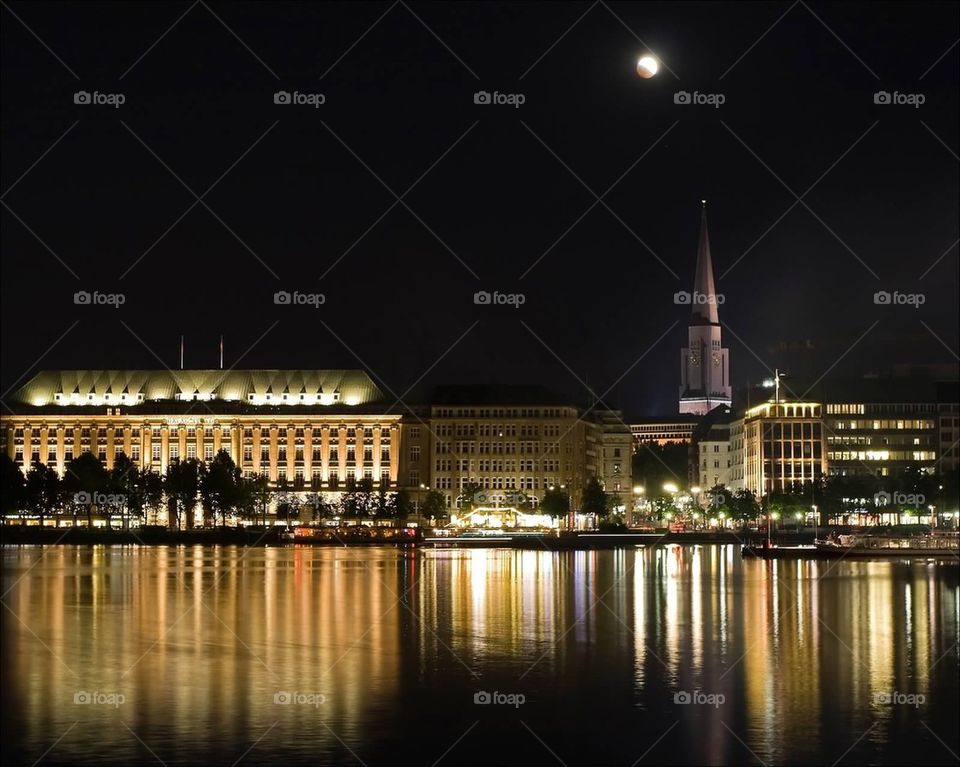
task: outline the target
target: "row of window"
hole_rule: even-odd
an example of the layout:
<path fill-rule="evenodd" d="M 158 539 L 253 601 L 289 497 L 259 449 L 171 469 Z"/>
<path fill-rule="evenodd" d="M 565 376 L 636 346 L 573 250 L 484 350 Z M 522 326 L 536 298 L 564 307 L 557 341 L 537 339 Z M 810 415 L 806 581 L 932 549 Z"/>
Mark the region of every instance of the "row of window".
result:
<path fill-rule="evenodd" d="M 454 470 L 462 472 L 476 470 L 482 472 L 535 472 L 540 471 L 549 472 L 558 471 L 560 467 L 560 459 L 546 459 L 542 460 L 526 459 L 517 460 L 511 459 L 477 460 L 461 459 L 457 460 L 447 459 L 437 459 L 435 463 L 435 471 L 440 472 L 449 472 Z"/>
<path fill-rule="evenodd" d="M 921 430 L 937 428 L 933 419 L 864 419 L 862 420 L 838 420 L 832 423 L 828 423 L 828 428 L 832 428 L 838 431 L 847 430 Z"/>
<path fill-rule="evenodd" d="M 568 411 L 562 408 L 435 408 L 433 412 L 435 417 L 478 418 L 539 418 L 543 417 L 558 418 L 568 416 Z"/>
<path fill-rule="evenodd" d="M 448 437 L 452 436 L 461 437 L 531 437 L 535 438 L 540 436 L 551 437 L 560 437 L 562 432 L 560 424 L 548 424 L 543 426 L 528 424 L 461 424 L 440 423 L 435 426 L 434 434 L 438 437 Z"/>
<path fill-rule="evenodd" d="M 560 454 L 560 442 L 473 442 L 469 441 L 452 443 L 439 440 L 436 444 L 436 454 L 485 454 L 498 455 L 521 454 Z M 410 446 L 417 449 L 417 454 L 419 458 L 419 446 Z M 568 445 L 568 453 L 572 450 Z"/>
<path fill-rule="evenodd" d="M 869 450 L 867 451 L 830 451 L 827 455 L 829 460 L 844 461 L 936 461 L 936 451 L 900 451 L 878 450 Z"/>

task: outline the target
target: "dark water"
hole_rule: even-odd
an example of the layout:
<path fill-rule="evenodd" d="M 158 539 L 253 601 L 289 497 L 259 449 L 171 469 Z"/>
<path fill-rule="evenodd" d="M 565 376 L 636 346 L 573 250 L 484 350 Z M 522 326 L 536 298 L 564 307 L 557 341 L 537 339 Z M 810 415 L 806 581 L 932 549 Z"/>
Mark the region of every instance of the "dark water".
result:
<path fill-rule="evenodd" d="M 661 547 L 623 551 L 550 553 L 502 550 L 398 552 L 394 549 L 69 547 L 3 548 L 2 701 L 4 763 L 29 764 L 383 764 L 955 764 L 958 751 L 958 568 L 917 562 L 743 562 L 733 546 Z M 480 691 L 497 694 L 498 703 L 474 703 Z M 675 703 L 675 696 L 687 692 L 695 702 Z"/>

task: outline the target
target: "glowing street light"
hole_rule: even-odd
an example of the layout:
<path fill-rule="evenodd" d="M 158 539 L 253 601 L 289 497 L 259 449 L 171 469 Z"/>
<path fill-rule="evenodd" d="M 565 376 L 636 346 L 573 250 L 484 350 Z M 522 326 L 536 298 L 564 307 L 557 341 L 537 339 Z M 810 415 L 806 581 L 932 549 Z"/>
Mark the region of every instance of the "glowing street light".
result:
<path fill-rule="evenodd" d="M 679 489 L 676 484 L 667 482 L 663 485 L 663 489 L 667 492 L 673 494 L 677 493 Z"/>

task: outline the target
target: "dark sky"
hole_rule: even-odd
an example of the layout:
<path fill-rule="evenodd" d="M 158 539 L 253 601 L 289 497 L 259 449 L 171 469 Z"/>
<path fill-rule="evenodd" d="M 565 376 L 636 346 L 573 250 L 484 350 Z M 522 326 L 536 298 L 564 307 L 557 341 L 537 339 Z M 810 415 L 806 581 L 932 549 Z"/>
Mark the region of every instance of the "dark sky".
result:
<path fill-rule="evenodd" d="M 417 383 L 537 382 L 572 392 L 580 379 L 630 413 L 674 412 L 688 311 L 674 304 L 674 293 L 692 286 L 701 197 L 705 196 L 733 382 L 757 381 L 774 365 L 803 366 L 810 375 L 857 375 L 899 363 L 955 363 L 958 341 L 958 6 L 954 3 L 251 3 L 10 3 L 2 9 L 2 391 L 41 368 L 176 367 L 179 334 L 185 333 L 187 367 L 216 367 L 219 334 L 226 336 L 226 364 L 244 367 L 364 367 L 398 396 Z M 277 290 L 325 295 L 321 308 L 274 305 Z M 474 305 L 477 290 L 524 294 L 523 307 Z M 78 290 L 124 294 L 123 307 L 74 305 Z M 924 295 L 922 307 L 875 305 L 877 290 Z M 278 90 L 325 94 L 323 106 L 273 104 Z M 636 58 L 647 47 L 666 65 L 652 81 L 635 75 Z M 523 106 L 474 104 L 479 90 L 524 94 Z M 74 104 L 80 91 L 124 94 L 123 106 Z M 724 96 L 721 107 L 673 103 L 680 90 Z M 923 95 L 923 104 L 874 104 L 877 91 Z M 813 347 L 797 358 L 774 351 L 783 343 Z"/>

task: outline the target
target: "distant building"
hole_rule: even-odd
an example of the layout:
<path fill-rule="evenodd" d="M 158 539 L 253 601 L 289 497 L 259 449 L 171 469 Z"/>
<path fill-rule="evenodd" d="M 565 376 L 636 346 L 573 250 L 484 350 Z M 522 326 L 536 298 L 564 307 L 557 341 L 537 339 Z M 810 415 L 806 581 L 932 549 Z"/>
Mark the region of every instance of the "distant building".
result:
<path fill-rule="evenodd" d="M 718 305 L 723 302 L 723 296 L 716 293 L 704 203 L 703 209 L 693 294 L 677 293 L 677 301 L 690 303 L 692 311 L 688 334 L 688 346 L 681 351 L 681 375 L 679 412 L 704 415 L 720 405 L 731 406 L 732 392 L 729 376 L 729 352 L 722 344 Z"/>
<path fill-rule="evenodd" d="M 623 421 L 621 411 L 598 410 L 593 418 L 599 430 L 600 458 L 598 475 L 607 493 L 619 497 L 624 504 L 628 502 L 632 495 L 632 466 L 633 440 L 630 428 Z"/>
<path fill-rule="evenodd" d="M 538 507 L 547 488 L 558 487 L 567 490 L 574 508 L 579 506 L 585 485 L 591 477 L 597 477 L 611 495 L 632 492 L 631 438 L 617 411 L 591 409 L 588 413 L 539 386 L 442 386 L 435 391 L 420 423 L 410 415 L 404 418 L 405 449 L 402 478 L 416 504 L 427 488 L 442 492 L 448 509 L 455 510 L 470 501 L 462 495 L 468 484 L 481 487 L 484 502 L 492 506 L 515 506 L 521 499 L 532 511 Z"/>
<path fill-rule="evenodd" d="M 943 474 L 958 470 L 957 448 L 960 437 L 960 408 L 957 381 L 941 382 L 920 378 L 875 378 L 827 381 L 817 387 L 818 401 L 765 403 L 747 409 L 729 423 L 728 447 L 730 462 L 727 485 L 732 489 L 748 488 L 760 496 L 789 488 L 793 482 L 808 483 L 821 476 L 867 475 L 883 478 L 900 476 L 910 468 L 931 474 Z M 716 464 L 710 453 L 722 455 L 723 431 L 716 423 L 700 441 L 698 456 L 699 485 L 711 484 L 713 477 L 702 473 Z"/>
<path fill-rule="evenodd" d="M 75 370 L 40 372 L 7 400 L 11 412 L 0 415 L 5 451 L 24 472 L 32 462 L 44 463 L 63 475 L 69 462 L 87 451 L 97 456 L 109 470 L 121 451 L 139 468 L 164 474 L 171 462 L 188 459 L 211 461 L 220 450 L 225 451 L 246 476 L 265 475 L 273 485 L 284 484 L 296 491 L 325 493 L 335 500 L 350 480 L 370 479 L 375 487 L 396 488 L 400 453 L 400 415 L 387 413 L 383 394 L 364 371 L 354 370 Z"/>
<path fill-rule="evenodd" d="M 704 494 L 710 489 L 717 486 L 730 486 L 733 462 L 730 424 L 724 423 L 719 423 L 713 425 L 703 438 L 697 444 L 699 458 L 697 475 L 693 479 L 693 486 L 699 486 Z"/>
<path fill-rule="evenodd" d="M 632 419 L 629 427 L 635 444 L 652 443 L 659 445 L 690 443 L 692 439 L 694 431 L 701 420 L 700 416 L 689 414 L 661 417 L 656 417 Z"/>
<path fill-rule="evenodd" d="M 771 493 L 788 491 L 796 484 L 810 484 L 827 473 L 827 458 L 821 404 L 814 402 L 770 402 L 750 408 L 731 427 L 731 466 L 731 489 L 736 490 L 746 488 L 761 497 Z"/>
<path fill-rule="evenodd" d="M 87 451 L 97 456 L 109 470 L 121 451 L 142 469 L 164 473 L 173 461 L 194 458 L 208 463 L 223 449 L 246 476 L 266 475 L 272 487 L 303 494 L 318 493 L 328 502 L 336 502 L 351 481 L 370 480 L 376 489 L 408 488 L 412 502 L 419 507 L 427 490 L 438 489 L 450 510 L 463 506 L 463 487 L 475 483 L 491 505 L 515 505 L 522 494 L 524 504 L 535 511 L 548 487 L 566 488 L 576 509 L 589 478 L 598 477 L 608 494 L 625 498 L 632 492 L 631 433 L 618 411 L 578 407 L 540 387 L 506 386 L 439 387 L 429 403 L 410 408 L 388 400 L 365 372 L 356 370 L 94 370 L 40 372 L 7 400 L 10 411 L 0 415 L 1 446 L 25 473 L 34 460 L 49 465 L 63 475 L 70 461 Z"/>
<path fill-rule="evenodd" d="M 957 439 L 960 435 L 960 408 L 956 382 L 938 382 L 927 379 L 892 377 L 830 382 L 822 387 L 827 400 L 825 418 L 830 474 L 857 475 L 868 474 L 881 477 L 894 477 L 913 467 L 927 473 L 946 473 L 957 469 Z"/>

